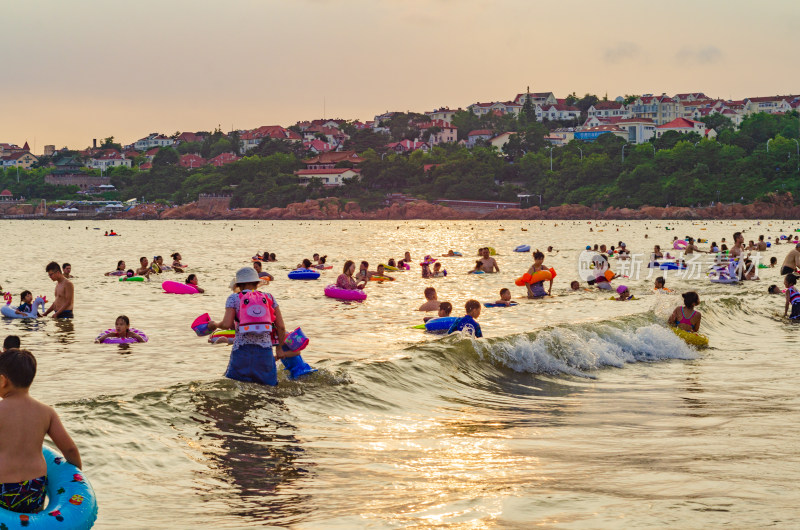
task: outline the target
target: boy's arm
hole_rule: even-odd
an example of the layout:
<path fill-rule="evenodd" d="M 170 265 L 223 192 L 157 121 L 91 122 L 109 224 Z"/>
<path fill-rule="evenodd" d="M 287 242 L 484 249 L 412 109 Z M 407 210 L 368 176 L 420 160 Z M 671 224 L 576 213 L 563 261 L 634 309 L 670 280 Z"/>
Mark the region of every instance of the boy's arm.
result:
<path fill-rule="evenodd" d="M 785 309 L 784 316 L 787 316 L 789 307 L 790 305 L 790 294 L 787 288 L 787 291 L 785 295 L 786 300 L 785 305 Z"/>
<path fill-rule="evenodd" d="M 50 425 L 47 433 L 58 449 L 62 453 L 69 463 L 74 465 L 79 469 L 83 468 L 79 452 L 77 447 L 67 432 L 54 409 L 50 408 L 51 414 Z"/>

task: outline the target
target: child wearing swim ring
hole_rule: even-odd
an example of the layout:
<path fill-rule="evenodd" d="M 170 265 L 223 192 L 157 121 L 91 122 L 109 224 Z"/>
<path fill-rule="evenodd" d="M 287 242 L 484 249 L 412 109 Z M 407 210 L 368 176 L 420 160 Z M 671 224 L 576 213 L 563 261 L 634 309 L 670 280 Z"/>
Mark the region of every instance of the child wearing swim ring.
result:
<path fill-rule="evenodd" d="M 197 289 L 199 293 L 204 293 L 204 289 L 200 288 L 198 285 L 198 280 L 196 275 L 194 274 L 189 274 L 187 278 L 185 283 L 188 285 L 191 285 Z"/>
<path fill-rule="evenodd" d="M 544 289 L 544 280 L 531 284 L 526 284 L 528 298 L 541 298 L 545 296 L 549 296 L 551 292 L 553 282 L 552 277 L 549 281 L 549 285 L 547 290 Z M 545 257 L 543 253 L 537 249 L 533 254 L 534 263 L 528 270 L 528 274 L 532 275 L 538 272 L 549 269 L 542 264 Z"/>
<path fill-rule="evenodd" d="M 657 292 L 668 292 L 666 293 L 672 292 L 671 290 L 665 287 L 665 278 L 660 276 L 655 279 L 654 286 L 654 290 Z"/>
<path fill-rule="evenodd" d="M 466 302 L 465 307 L 466 315 L 456 320 L 449 328 L 447 334 L 450 334 L 456 331 L 460 331 L 467 330 L 471 332 L 475 338 L 482 338 L 482 333 L 481 328 L 476 319 L 479 318 L 481 311 L 481 304 L 477 300 L 471 299 Z"/>
<path fill-rule="evenodd" d="M 117 316 L 115 323 L 115 331 L 109 331 L 98 336 L 95 340 L 96 343 L 100 343 L 109 338 L 118 338 L 122 339 L 131 338 L 140 343 L 146 342 L 146 339 L 134 331 L 130 330 L 130 322 L 128 317 L 124 315 Z"/>
<path fill-rule="evenodd" d="M 502 288 L 500 291 L 500 299 L 493 304 L 498 305 L 502 305 L 507 307 L 511 305 L 511 291 L 507 288 Z"/>
<path fill-rule="evenodd" d="M 15 313 L 21 315 L 30 313 L 32 309 L 32 305 L 33 297 L 31 291 L 26 290 L 21 293 L 20 297 L 21 301 L 21 305 L 16 309 Z"/>
<path fill-rule="evenodd" d="M 788 315 L 790 319 L 795 320 L 800 318 L 800 293 L 796 287 L 797 277 L 791 273 L 785 276 L 784 280 L 784 284 L 787 288 L 785 293 L 786 297 L 786 301 L 784 317 Z M 791 314 L 788 313 L 791 306 Z"/>
<path fill-rule="evenodd" d="M 0 442 L 0 508 L 18 513 L 35 513 L 41 510 L 46 498 L 47 466 L 42 454 L 42 443 L 45 435 L 49 436 L 66 460 L 80 469 L 82 464 L 78 448 L 67 432 L 54 409 L 41 403 L 30 396 L 29 390 L 36 373 L 36 359 L 28 350 L 12 349 L 0 354 Z"/>
<path fill-rule="evenodd" d="M 467 273 L 468 274 L 483 274 L 484 272 L 482 268 L 483 264 L 482 260 L 477 260 L 475 264 L 475 268 Z"/>
<path fill-rule="evenodd" d="M 699 296 L 695 291 L 683 293 L 684 307 L 677 306 L 667 321 L 671 327 L 677 327 L 685 331 L 692 332 L 698 332 L 701 320 L 701 313 L 693 309 L 698 306 L 700 302 Z"/>
<path fill-rule="evenodd" d="M 172 268 L 177 272 L 185 272 L 182 270 L 186 267 L 181 262 L 182 258 L 180 253 L 176 252 L 170 255 L 173 259 Z"/>
<path fill-rule="evenodd" d="M 618 301 L 628 301 L 635 298 L 630 293 L 628 288 L 624 285 L 617 286 L 618 297 L 612 299 Z"/>

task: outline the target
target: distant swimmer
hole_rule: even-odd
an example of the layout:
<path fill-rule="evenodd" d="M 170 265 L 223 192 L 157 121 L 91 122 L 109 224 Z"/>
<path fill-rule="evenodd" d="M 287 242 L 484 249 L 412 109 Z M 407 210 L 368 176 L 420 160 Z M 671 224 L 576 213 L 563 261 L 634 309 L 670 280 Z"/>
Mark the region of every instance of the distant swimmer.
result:
<path fill-rule="evenodd" d="M 125 261 L 122 260 L 118 261 L 118 262 L 116 270 L 109 272 L 105 273 L 105 276 L 121 276 L 125 275 L 125 271 L 126 267 Z"/>

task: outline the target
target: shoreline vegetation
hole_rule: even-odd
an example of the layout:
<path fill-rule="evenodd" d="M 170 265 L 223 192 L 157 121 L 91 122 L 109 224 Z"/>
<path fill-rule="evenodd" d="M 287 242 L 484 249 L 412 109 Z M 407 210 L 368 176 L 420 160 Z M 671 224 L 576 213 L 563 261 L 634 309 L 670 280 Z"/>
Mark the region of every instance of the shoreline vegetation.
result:
<path fill-rule="evenodd" d="M 437 145 L 428 152 L 397 153 L 386 148 L 387 141 L 419 136 L 415 124 L 426 116 L 399 112 L 383 125 L 391 134 L 355 129 L 347 122 L 341 126 L 351 136 L 345 148 L 358 153 L 359 163 L 339 162 L 337 168 L 356 167 L 358 175 L 335 186 L 325 185 L 318 177 L 302 184 L 296 173 L 311 154 L 299 143 L 267 138 L 237 161 L 221 166 L 185 167 L 179 164 L 180 153 L 196 150 L 210 154 L 241 145 L 239 140 L 216 130 L 202 144 L 160 148 L 148 170 L 133 167 L 116 167 L 105 172 L 116 191 L 99 194 L 95 199 L 126 200 L 135 198 L 145 203 L 121 214 L 119 218 L 257 219 L 679 219 L 800 218 L 794 199 L 800 192 L 800 117 L 795 110 L 782 114 L 752 113 L 736 128 L 729 119 L 716 114 L 704 119 L 718 133 L 715 139 L 669 131 L 652 141 L 634 145 L 613 134 L 602 134 L 590 143 L 574 140 L 563 146 L 551 146 L 546 139 L 550 129 L 524 112 L 517 117 L 457 113 L 454 122 L 470 120 L 459 127 L 459 134 L 473 127 L 512 131 L 502 149 L 480 141 L 470 148 L 453 142 Z M 0 188 L 33 201 L 44 198 L 52 209 L 52 201 L 91 199 L 73 186 L 58 186 L 45 182 L 54 160 L 41 159 L 40 167 L 29 170 L 6 169 L 0 173 Z M 478 212 L 452 209 L 435 203 L 440 200 L 521 203 L 521 208 Z M 204 196 L 227 198 L 211 206 L 200 200 Z M 101 147 L 117 146 L 109 136 Z M 390 204 L 399 195 L 401 204 Z"/>

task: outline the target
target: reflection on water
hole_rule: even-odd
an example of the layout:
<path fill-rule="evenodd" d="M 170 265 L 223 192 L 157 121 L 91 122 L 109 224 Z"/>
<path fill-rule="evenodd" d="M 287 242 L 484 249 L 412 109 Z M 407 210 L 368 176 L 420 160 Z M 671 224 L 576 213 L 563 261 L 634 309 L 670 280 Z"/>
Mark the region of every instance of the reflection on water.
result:
<path fill-rule="evenodd" d="M 285 418 L 290 415 L 282 400 L 256 385 L 226 382 L 219 391 L 205 390 L 191 393 L 189 404 L 197 410 L 190 417 L 196 424 L 196 447 L 202 451 L 209 472 L 198 473 L 197 488 L 203 495 L 214 495 L 216 487 L 208 481 L 209 476 L 223 480 L 235 488 L 224 499 L 232 515 L 273 524 L 290 524 L 297 521 L 309 509 L 305 506 L 308 496 L 296 493 L 291 489 L 293 482 L 308 475 L 309 471 L 300 467 L 298 460 L 304 456 L 304 450 L 295 434 L 296 428 Z"/>

